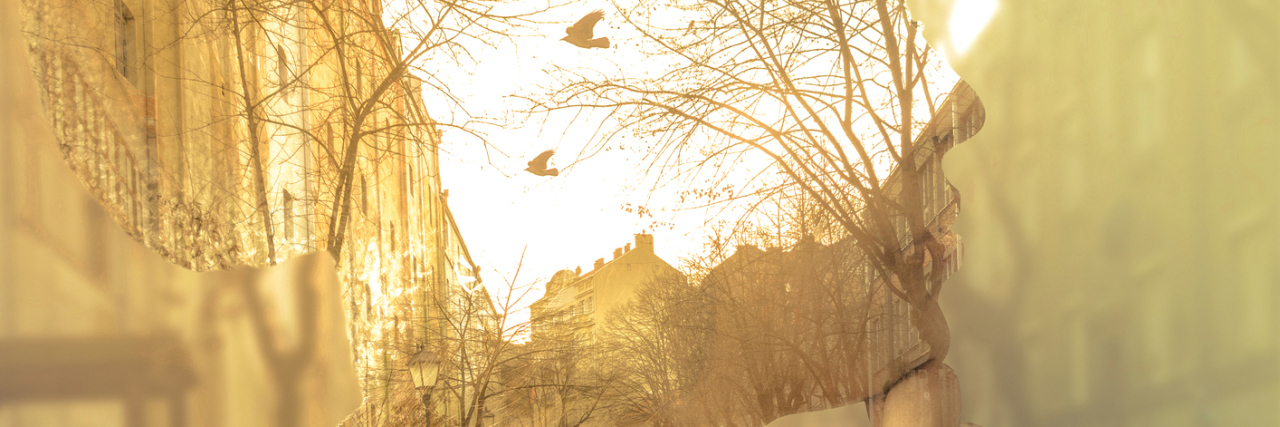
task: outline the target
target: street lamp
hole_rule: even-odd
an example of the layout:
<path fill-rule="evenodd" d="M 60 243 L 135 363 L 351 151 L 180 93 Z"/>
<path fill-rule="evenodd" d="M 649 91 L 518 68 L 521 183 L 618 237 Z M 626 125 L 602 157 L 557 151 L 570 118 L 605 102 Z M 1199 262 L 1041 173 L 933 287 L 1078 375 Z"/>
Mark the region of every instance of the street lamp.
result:
<path fill-rule="evenodd" d="M 429 405 L 431 392 L 437 381 L 439 369 L 440 361 L 437 355 L 430 351 L 426 350 L 421 350 L 409 360 L 408 365 L 416 388 L 422 394 L 426 417 L 426 425 L 430 427 L 430 409 Z"/>

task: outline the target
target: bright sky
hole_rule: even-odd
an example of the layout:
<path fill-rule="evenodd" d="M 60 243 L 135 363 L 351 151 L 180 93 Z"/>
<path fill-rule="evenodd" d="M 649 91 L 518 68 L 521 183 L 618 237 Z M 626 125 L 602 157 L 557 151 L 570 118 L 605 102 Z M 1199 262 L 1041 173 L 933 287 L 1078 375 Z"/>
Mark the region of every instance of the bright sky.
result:
<path fill-rule="evenodd" d="M 654 235 L 658 256 L 679 267 L 680 259 L 700 251 L 706 237 L 709 212 L 674 210 L 676 193 L 670 189 L 652 192 L 637 179 L 642 167 L 639 153 L 621 149 L 595 153 L 586 152 L 587 143 L 601 127 L 613 126 L 598 113 L 574 117 L 572 112 L 522 118 L 510 114 L 529 105 L 515 96 L 536 92 L 539 86 L 553 86 L 563 69 L 617 76 L 657 71 L 662 65 L 638 53 L 639 34 L 626 30 L 605 4 L 581 4 L 556 9 L 540 19 L 561 21 L 540 26 L 510 42 L 502 41 L 496 48 L 478 47 L 471 53 L 481 59 L 474 69 L 439 69 L 437 77 L 452 84 L 451 89 L 471 115 L 507 120 L 504 126 L 475 126 L 488 137 L 489 149 L 473 137 L 455 129 L 445 129 L 440 159 L 444 188 L 450 190 L 449 203 L 469 249 L 491 291 L 497 294 L 516 273 L 517 263 L 524 251 L 524 261 L 516 284 L 546 281 L 555 271 L 581 266 L 587 271 L 596 258 L 610 259 L 613 249 L 633 241 L 633 234 L 644 231 Z M 959 0 L 967 12 L 953 14 L 948 24 L 953 39 L 952 52 L 963 53 L 995 11 L 994 0 Z M 596 7 L 606 9 L 606 18 L 596 26 L 596 37 L 609 36 L 614 46 L 609 49 L 580 49 L 561 41 L 565 27 Z M 556 149 L 551 165 L 560 169 L 559 177 L 538 177 L 523 171 L 529 159 L 546 149 Z M 451 113 L 444 102 L 427 94 L 427 106 L 433 117 L 443 122 L 462 120 Z M 651 218 L 625 212 L 623 205 L 646 205 L 655 210 Z"/>
<path fill-rule="evenodd" d="M 624 204 L 666 206 L 671 200 L 649 199 L 652 193 L 637 180 L 639 154 L 625 150 L 586 152 L 588 143 L 599 129 L 613 124 L 602 120 L 603 114 L 562 113 L 520 120 L 507 110 L 528 108 L 526 102 L 515 97 L 554 84 L 558 67 L 612 75 L 641 72 L 637 69 L 653 63 L 631 49 L 638 38 L 607 17 L 596 26 L 596 35 L 610 37 L 614 48 L 583 50 L 559 40 L 564 34 L 564 28 L 592 9 L 586 6 L 565 8 L 552 12 L 564 22 L 546 25 L 541 34 L 530 34 L 482 53 L 484 57 L 474 70 L 442 70 L 444 80 L 454 82 L 453 90 L 472 115 L 514 120 L 505 127 L 483 126 L 475 128 L 487 136 L 490 147 L 487 158 L 484 144 L 460 130 L 445 129 L 441 157 L 442 181 L 450 193 L 449 202 L 470 251 L 490 289 L 506 287 L 502 276 L 512 279 L 523 250 L 525 263 L 516 281 L 520 284 L 547 280 L 555 271 L 582 266 L 588 271 L 595 258 L 611 259 L 613 249 L 633 242 L 633 234 L 646 231 L 654 235 L 657 254 L 672 263 L 700 248 L 702 216 L 686 214 L 676 219 L 670 211 L 658 211 L 650 218 L 623 211 Z M 528 160 L 547 149 L 557 150 L 551 165 L 560 169 L 559 177 L 539 177 L 523 171 Z M 437 120 L 448 121 L 447 113 L 439 101 L 428 98 L 428 106 Z M 674 228 L 654 222 L 681 224 Z"/>
<path fill-rule="evenodd" d="M 951 48 L 956 55 L 963 55 L 982 32 L 997 10 L 997 0 L 955 0 L 948 22 Z"/>

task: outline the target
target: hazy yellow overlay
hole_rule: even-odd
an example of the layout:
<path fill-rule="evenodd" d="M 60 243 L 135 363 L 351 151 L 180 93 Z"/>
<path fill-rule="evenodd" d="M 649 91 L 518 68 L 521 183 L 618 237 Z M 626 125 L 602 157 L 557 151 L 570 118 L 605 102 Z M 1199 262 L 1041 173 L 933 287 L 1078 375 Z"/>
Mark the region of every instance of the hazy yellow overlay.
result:
<path fill-rule="evenodd" d="M 952 335 L 948 363 L 960 378 L 965 420 L 984 426 L 1280 426 L 1280 169 L 1280 3 L 1255 0 L 1196 1 L 920 0 L 910 4 L 926 35 L 985 104 L 986 120 L 981 132 L 946 155 L 945 175 L 961 194 L 962 208 L 955 230 L 964 239 L 963 263 L 940 296 Z M 193 387 L 226 412 L 185 414 L 191 425 L 269 425 L 279 394 L 254 334 L 251 298 L 239 296 L 244 283 L 291 283 L 299 276 L 332 274 L 332 266 L 282 265 L 272 272 L 195 273 L 173 266 L 128 237 L 104 214 L 62 161 L 39 111 L 23 51 L 18 11 L 23 0 L 0 0 L 0 344 L 80 334 L 146 336 L 158 351 L 141 355 L 121 353 L 119 360 L 160 360 L 155 366 L 190 366 L 220 375 L 189 384 L 177 376 L 131 389 L 54 402 L 11 398 L 25 390 L 0 395 L 0 425 L 182 425 L 169 415 L 185 410 L 171 388 Z M 287 285 L 264 291 L 272 311 L 287 315 L 271 320 L 274 355 L 286 354 L 305 333 L 322 343 L 301 392 L 316 412 L 302 422 L 332 426 L 358 403 L 339 311 L 316 313 L 318 333 L 294 324 L 298 294 Z M 866 425 L 862 404 L 781 418 L 770 426 Z M 175 324 L 201 344 L 175 356 L 151 325 Z M 113 347 L 86 341 L 41 347 L 107 354 Z M 128 393 L 146 394 L 140 405 L 124 406 Z M 317 292 L 339 292 L 326 275 Z M 18 382 L 0 370 L 0 390 Z M 637 230 L 617 230 L 620 246 Z M 32 362 L 0 358 L 0 367 Z M 586 265 L 595 255 L 563 261 Z M 466 235 L 475 218 L 459 219 Z M 193 303 L 202 300 L 222 301 L 203 308 Z M 211 300 L 205 292 L 230 295 Z"/>

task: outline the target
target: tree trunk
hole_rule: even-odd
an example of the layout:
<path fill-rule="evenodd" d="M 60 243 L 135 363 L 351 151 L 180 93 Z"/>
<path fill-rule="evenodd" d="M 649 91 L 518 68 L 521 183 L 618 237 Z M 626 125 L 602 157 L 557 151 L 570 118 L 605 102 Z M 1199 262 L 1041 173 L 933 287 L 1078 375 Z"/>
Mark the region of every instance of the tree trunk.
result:
<path fill-rule="evenodd" d="M 254 190 L 258 198 L 258 210 L 261 214 L 267 247 L 267 259 L 268 265 L 275 265 L 274 235 L 265 183 L 265 174 L 262 163 L 263 136 L 260 129 L 262 125 L 259 121 L 259 101 L 249 83 L 250 75 L 246 66 L 247 57 L 244 47 L 244 39 L 239 19 L 239 9 L 236 5 L 238 0 L 231 0 L 233 31 L 236 43 L 237 63 L 239 67 L 240 80 L 248 130 L 247 132 L 250 144 L 254 183 Z M 250 39 L 256 47 L 256 38 L 250 33 Z M 256 81 L 256 71 L 253 76 Z"/>

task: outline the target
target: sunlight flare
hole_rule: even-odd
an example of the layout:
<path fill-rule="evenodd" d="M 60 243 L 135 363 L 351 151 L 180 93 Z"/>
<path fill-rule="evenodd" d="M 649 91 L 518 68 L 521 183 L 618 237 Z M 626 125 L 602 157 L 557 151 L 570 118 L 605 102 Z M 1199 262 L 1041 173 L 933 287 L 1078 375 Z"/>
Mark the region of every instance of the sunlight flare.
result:
<path fill-rule="evenodd" d="M 952 9 L 949 25 L 952 47 L 956 55 L 963 55 L 983 31 L 997 10 L 997 0 L 957 0 Z"/>

